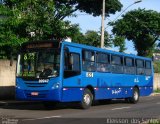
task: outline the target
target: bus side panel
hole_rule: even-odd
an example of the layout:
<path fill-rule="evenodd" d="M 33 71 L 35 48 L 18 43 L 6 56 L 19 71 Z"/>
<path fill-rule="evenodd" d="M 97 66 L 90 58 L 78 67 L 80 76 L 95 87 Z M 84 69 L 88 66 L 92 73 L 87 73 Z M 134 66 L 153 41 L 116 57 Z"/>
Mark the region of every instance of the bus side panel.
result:
<path fill-rule="evenodd" d="M 80 75 L 76 76 L 75 76 L 63 79 L 63 87 L 62 96 L 62 100 L 63 102 L 72 101 L 81 101 L 82 97 L 82 94 L 83 92 L 81 88 L 81 81 L 82 81 L 80 77 L 82 76 Z"/>
<path fill-rule="evenodd" d="M 62 102 L 67 102 L 80 101 L 82 100 L 83 88 L 63 88 Z"/>
<path fill-rule="evenodd" d="M 97 100 L 102 99 L 107 99 L 122 98 L 126 98 L 131 96 L 132 94 L 132 89 L 130 88 L 98 88 L 95 92 L 96 96 L 95 94 L 95 97 Z"/>
<path fill-rule="evenodd" d="M 64 102 L 80 101 L 82 100 L 82 96 L 83 92 L 81 86 L 81 74 L 74 74 L 76 75 L 72 74 L 71 76 L 65 77 L 64 76 L 64 68 L 60 68 L 62 69 L 62 77 L 63 79 L 62 88 L 63 86 L 62 91 L 62 96 L 61 101 Z M 65 47 L 67 47 L 69 51 L 69 53 L 74 53 L 79 55 L 80 59 L 81 59 L 81 49 L 76 47 L 73 47 L 69 45 L 65 45 Z M 62 53 L 63 58 L 62 56 L 62 65 L 64 65 L 64 57 Z M 80 62 L 80 67 L 81 65 L 81 60 Z M 69 71 L 68 73 L 70 73 Z"/>
<path fill-rule="evenodd" d="M 97 86 L 98 90 L 96 90 L 95 94 L 95 98 L 98 99 L 104 99 L 121 98 L 126 98 L 132 96 L 133 91 L 132 91 L 134 84 L 134 75 L 129 76 L 127 75 L 121 74 L 105 73 L 97 73 Z"/>
<path fill-rule="evenodd" d="M 152 92 L 153 94 L 153 76 L 146 76 L 144 81 L 140 83 L 140 96 L 147 96 L 151 94 Z M 145 82 L 145 83 L 144 84 L 144 82 Z M 141 83 L 142 83 L 142 84 L 141 85 Z"/>
<path fill-rule="evenodd" d="M 150 95 L 153 91 L 153 78 L 152 76 L 148 76 L 132 75 L 117 74 L 109 73 L 100 73 L 98 74 L 97 75 L 97 90 L 95 90 L 95 99 L 101 99 L 124 98 L 131 97 L 133 94 L 133 87 L 138 86 L 138 87 L 140 91 L 140 96 L 146 96 Z"/>
<path fill-rule="evenodd" d="M 150 95 L 153 91 L 153 88 L 151 87 L 141 87 L 140 90 L 140 96 L 146 96 Z"/>

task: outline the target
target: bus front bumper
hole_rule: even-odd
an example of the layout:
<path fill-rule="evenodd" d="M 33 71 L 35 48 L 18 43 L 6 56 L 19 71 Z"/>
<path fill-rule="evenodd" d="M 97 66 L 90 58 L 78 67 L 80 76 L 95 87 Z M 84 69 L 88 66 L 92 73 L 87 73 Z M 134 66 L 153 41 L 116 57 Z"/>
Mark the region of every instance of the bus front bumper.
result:
<path fill-rule="evenodd" d="M 16 100 L 21 100 L 30 101 L 34 100 L 35 101 L 61 101 L 61 98 L 60 95 L 61 97 L 60 92 L 59 90 L 61 89 L 47 90 L 25 90 L 16 88 Z"/>

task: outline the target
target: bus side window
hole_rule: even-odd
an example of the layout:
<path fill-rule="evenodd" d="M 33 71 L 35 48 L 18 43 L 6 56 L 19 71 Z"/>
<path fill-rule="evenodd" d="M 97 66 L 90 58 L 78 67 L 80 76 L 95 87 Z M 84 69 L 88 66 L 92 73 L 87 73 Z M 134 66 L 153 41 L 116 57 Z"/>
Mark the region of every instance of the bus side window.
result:
<path fill-rule="evenodd" d="M 69 65 L 69 52 L 68 48 L 65 48 L 64 53 L 64 70 L 68 70 L 69 68 L 67 67 L 69 67 L 68 63 Z"/>
<path fill-rule="evenodd" d="M 113 73 L 123 73 L 123 57 L 116 55 L 112 55 L 111 58 L 112 70 L 111 68 L 112 72 Z"/>
<path fill-rule="evenodd" d="M 129 57 L 125 57 L 124 60 L 124 73 L 127 74 L 135 74 L 136 70 L 135 72 L 134 62 L 134 59 Z"/>
<path fill-rule="evenodd" d="M 80 55 L 75 53 L 71 53 L 70 56 L 70 63 L 69 61 L 70 65 L 71 68 L 69 68 L 73 71 L 78 71 L 79 73 L 80 69 Z"/>
<path fill-rule="evenodd" d="M 97 71 L 100 72 L 110 72 L 109 58 L 109 55 L 104 53 L 97 53 L 96 56 L 96 63 Z"/>
<path fill-rule="evenodd" d="M 86 71 L 95 71 L 95 53 L 92 51 L 87 50 L 83 50 L 82 55 L 83 61 L 82 59 L 83 66 L 83 70 Z"/>
<path fill-rule="evenodd" d="M 144 66 L 144 61 L 139 59 L 137 59 L 136 62 L 137 71 L 137 75 L 144 75 L 145 73 L 145 72 L 144 69 L 145 71 Z"/>
<path fill-rule="evenodd" d="M 148 77 L 149 76 L 152 74 L 151 66 L 151 62 L 149 61 L 145 61 L 145 73 Z"/>
<path fill-rule="evenodd" d="M 76 53 L 68 53 L 70 54 L 66 56 L 69 56 L 64 58 L 67 59 L 65 61 L 64 74 L 64 78 L 66 78 L 78 75 L 80 74 L 80 55 Z"/>

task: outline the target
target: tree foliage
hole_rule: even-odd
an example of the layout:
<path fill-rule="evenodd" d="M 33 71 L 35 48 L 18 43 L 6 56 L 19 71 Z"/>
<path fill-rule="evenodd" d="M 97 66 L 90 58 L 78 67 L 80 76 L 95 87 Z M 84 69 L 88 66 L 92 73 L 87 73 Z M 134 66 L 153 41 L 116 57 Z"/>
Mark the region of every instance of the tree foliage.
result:
<path fill-rule="evenodd" d="M 101 35 L 101 33 L 99 32 L 94 31 L 90 30 L 88 30 L 85 34 L 84 36 L 85 38 L 84 44 L 91 45 L 91 46 L 100 47 Z M 105 30 L 104 35 L 104 43 L 105 47 L 111 47 L 112 43 L 109 38 L 109 35 Z"/>
<path fill-rule="evenodd" d="M 101 36 L 101 32 L 97 31 L 89 30 L 83 35 L 80 35 L 80 37 L 77 35 L 80 39 L 79 41 L 82 41 L 79 43 L 81 43 L 92 46 L 99 47 L 100 47 Z M 126 50 L 125 45 L 125 39 L 124 37 L 120 37 L 116 36 L 116 37 L 109 35 L 107 31 L 105 31 L 104 34 L 104 45 L 106 48 L 109 47 L 116 46 L 114 47 L 119 47 L 119 52 L 124 52 Z"/>
<path fill-rule="evenodd" d="M 83 12 L 90 14 L 94 16 L 100 16 L 102 12 L 102 6 L 103 0 L 76 0 L 75 1 L 77 1 L 77 3 L 75 7 L 77 9 Z M 115 12 L 120 11 L 122 7 L 122 4 L 118 1 L 120 0 L 106 0 L 105 5 L 105 13 L 106 11 L 105 15 L 108 16 L 110 15 L 108 14 L 115 14 Z M 74 0 L 71 0 L 69 1 L 74 1 Z"/>
<path fill-rule="evenodd" d="M 157 12 L 152 10 L 138 9 L 139 10 L 134 10 L 129 12 L 122 16 L 124 17 L 111 24 L 113 27 L 113 33 L 118 36 L 122 36 L 130 40 L 134 43 L 135 50 L 137 50 L 139 56 L 151 56 L 153 51 L 154 45 L 155 47 L 155 42 L 157 41 L 159 37 L 160 27 L 160 13 Z"/>
<path fill-rule="evenodd" d="M 64 21 L 64 18 L 68 16 L 75 16 L 74 12 L 78 10 L 85 12 L 94 16 L 99 16 L 101 13 L 102 4 L 102 0 L 67 0 L 49 0 L 45 1 L 41 0 L 4 0 L 4 4 L 0 4 L 0 44 L 1 52 L 3 49 L 3 53 L 7 53 L 7 58 L 9 58 L 11 51 L 13 52 L 17 50 L 21 43 L 26 42 L 30 40 L 36 40 L 51 39 L 55 37 L 59 39 L 68 36 L 80 43 L 84 40 L 80 38 L 83 34 L 80 31 L 80 29 L 78 25 L 74 24 L 75 25 L 72 24 L 68 21 Z M 106 17 L 110 13 L 114 14 L 116 11 L 120 11 L 122 4 L 117 0 L 106 0 Z M 6 50 L 5 48 L 9 49 L 10 50 Z"/>
<path fill-rule="evenodd" d="M 121 36 L 115 36 L 112 40 L 115 47 L 119 47 L 119 52 L 124 52 L 126 50 L 125 43 L 125 38 Z"/>
<path fill-rule="evenodd" d="M 155 61 L 154 64 L 154 72 L 156 73 L 160 73 L 160 62 L 159 61 Z"/>

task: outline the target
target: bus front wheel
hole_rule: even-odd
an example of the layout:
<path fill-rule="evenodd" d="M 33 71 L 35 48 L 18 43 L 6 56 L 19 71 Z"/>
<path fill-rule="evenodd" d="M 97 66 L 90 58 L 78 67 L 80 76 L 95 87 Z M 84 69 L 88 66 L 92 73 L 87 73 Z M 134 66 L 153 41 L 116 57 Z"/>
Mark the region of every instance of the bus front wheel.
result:
<path fill-rule="evenodd" d="M 93 95 L 89 89 L 85 89 L 83 93 L 82 101 L 81 101 L 80 105 L 82 109 L 87 109 L 92 105 L 93 99 Z"/>
<path fill-rule="evenodd" d="M 131 98 L 129 98 L 129 102 L 132 103 L 136 104 L 139 100 L 139 92 L 138 88 L 135 87 L 133 90 L 133 94 Z"/>

